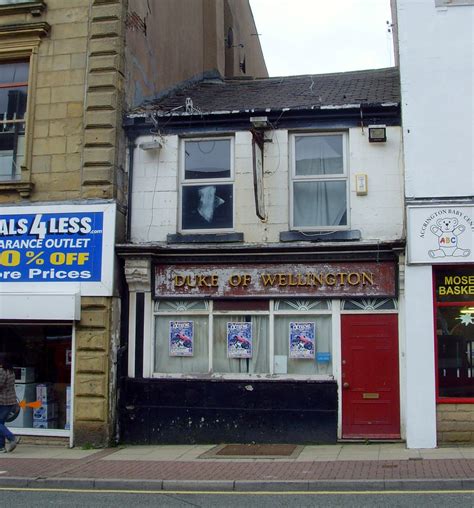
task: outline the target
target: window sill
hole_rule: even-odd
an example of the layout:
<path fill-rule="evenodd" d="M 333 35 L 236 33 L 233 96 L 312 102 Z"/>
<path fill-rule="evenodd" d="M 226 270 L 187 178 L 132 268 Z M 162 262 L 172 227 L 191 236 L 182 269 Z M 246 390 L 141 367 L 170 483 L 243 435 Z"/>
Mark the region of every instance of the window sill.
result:
<path fill-rule="evenodd" d="M 244 241 L 244 237 L 243 233 L 221 233 L 193 234 L 169 234 L 167 237 L 167 244 L 187 244 L 210 243 L 223 243 L 242 242 Z"/>
<path fill-rule="evenodd" d="M 9 192 L 15 191 L 19 193 L 22 198 L 28 198 L 30 195 L 33 188 L 33 184 L 29 182 L 19 181 L 0 181 L 0 192 L 7 191 L 11 191 Z"/>
<path fill-rule="evenodd" d="M 436 401 L 438 405 L 447 404 L 474 404 L 474 397 L 438 397 Z"/>
<path fill-rule="evenodd" d="M 0 26 L 0 36 L 5 37 L 7 36 L 18 37 L 30 36 L 34 35 L 40 37 L 44 37 L 49 33 L 50 29 L 50 25 L 46 22 L 40 21 L 41 22 L 29 23 L 21 23 L 9 25 L 4 25 Z M 0 15 L 2 15 L 2 11 L 0 11 Z"/>
<path fill-rule="evenodd" d="M 346 230 L 342 231 L 338 231 L 325 233 L 323 232 L 312 232 L 290 231 L 280 232 L 280 242 L 296 242 L 300 241 L 311 242 L 334 242 L 357 241 L 361 240 L 361 232 L 358 230 Z"/>
<path fill-rule="evenodd" d="M 29 13 L 33 16 L 40 16 L 42 12 L 46 9 L 46 4 L 41 0 L 35 0 L 37 1 L 24 2 L 24 3 L 4 5 L 0 6 L 0 16 L 4 15 L 25 13 Z"/>
<path fill-rule="evenodd" d="M 33 16 L 41 16 L 41 14 L 46 8 L 46 4 L 41 0 L 35 0 L 37 1 L 19 3 L 19 4 L 0 5 L 0 16 L 4 16 L 10 14 L 21 14 L 25 12 L 29 13 Z"/>
<path fill-rule="evenodd" d="M 178 380 L 185 381 L 189 380 L 214 381 L 230 381 L 275 382 L 275 383 L 292 381 L 311 382 L 329 382 L 333 383 L 336 382 L 333 374 L 325 374 L 303 375 L 294 374 L 244 373 L 239 374 L 235 373 L 219 374 L 215 373 L 199 374 L 182 374 L 160 373 L 155 372 L 149 377 L 145 377 L 142 379 L 173 380 Z"/>

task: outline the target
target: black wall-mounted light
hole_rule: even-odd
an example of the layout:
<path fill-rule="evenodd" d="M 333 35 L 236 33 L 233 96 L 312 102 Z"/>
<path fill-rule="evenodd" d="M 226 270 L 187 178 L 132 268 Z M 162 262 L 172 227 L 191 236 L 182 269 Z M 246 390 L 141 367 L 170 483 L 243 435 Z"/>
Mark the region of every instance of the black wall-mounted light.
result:
<path fill-rule="evenodd" d="M 386 125 L 370 125 L 368 126 L 369 136 L 369 142 L 378 143 L 387 141 L 386 132 Z"/>

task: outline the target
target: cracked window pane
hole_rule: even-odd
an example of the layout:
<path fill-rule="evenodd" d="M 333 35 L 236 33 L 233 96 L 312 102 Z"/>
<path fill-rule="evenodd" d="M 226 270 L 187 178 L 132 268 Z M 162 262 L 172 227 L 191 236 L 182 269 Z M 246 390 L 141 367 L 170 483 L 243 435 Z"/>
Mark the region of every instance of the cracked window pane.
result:
<path fill-rule="evenodd" d="M 201 185 L 183 186 L 182 191 L 182 225 L 183 229 L 199 230 L 200 229 L 225 229 L 233 227 L 233 184 L 223 184 L 221 185 Z"/>

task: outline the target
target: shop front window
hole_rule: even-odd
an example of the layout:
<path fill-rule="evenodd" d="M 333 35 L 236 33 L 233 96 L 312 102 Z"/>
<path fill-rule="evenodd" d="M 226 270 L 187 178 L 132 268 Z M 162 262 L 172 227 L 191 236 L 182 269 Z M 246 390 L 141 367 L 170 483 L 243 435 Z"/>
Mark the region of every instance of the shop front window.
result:
<path fill-rule="evenodd" d="M 215 300 L 159 301 L 155 302 L 155 350 L 153 371 L 158 375 L 214 374 L 219 375 L 259 375 L 264 374 L 297 376 L 332 375 L 332 318 L 329 300 L 302 300 Z"/>
<path fill-rule="evenodd" d="M 436 311 L 436 331 L 438 397 L 444 401 L 451 399 L 474 399 L 474 272 L 473 268 L 455 267 L 443 267 L 435 269 Z"/>
<path fill-rule="evenodd" d="M 268 337 L 268 316 L 244 314 L 229 314 L 225 315 L 217 315 L 214 319 L 213 371 L 217 373 L 262 374 L 269 372 Z"/>
<path fill-rule="evenodd" d="M 0 324 L 0 352 L 8 354 L 13 364 L 16 381 L 15 386 L 17 398 L 25 403 L 18 417 L 8 425 L 16 429 L 56 429 L 69 430 L 71 421 L 71 403 L 72 325 L 40 325 Z"/>

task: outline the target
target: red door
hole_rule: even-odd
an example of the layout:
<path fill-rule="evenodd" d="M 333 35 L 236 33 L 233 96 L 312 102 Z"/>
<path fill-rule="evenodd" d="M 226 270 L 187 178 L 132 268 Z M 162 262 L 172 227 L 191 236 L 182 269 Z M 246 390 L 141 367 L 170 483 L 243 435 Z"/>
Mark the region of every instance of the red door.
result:
<path fill-rule="evenodd" d="M 374 314 L 370 315 L 342 315 L 342 438 L 368 438 L 391 439 L 400 437 L 399 367 L 398 362 L 398 319 L 396 314 Z"/>

